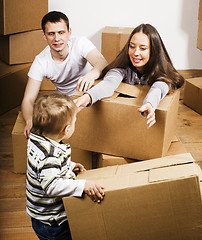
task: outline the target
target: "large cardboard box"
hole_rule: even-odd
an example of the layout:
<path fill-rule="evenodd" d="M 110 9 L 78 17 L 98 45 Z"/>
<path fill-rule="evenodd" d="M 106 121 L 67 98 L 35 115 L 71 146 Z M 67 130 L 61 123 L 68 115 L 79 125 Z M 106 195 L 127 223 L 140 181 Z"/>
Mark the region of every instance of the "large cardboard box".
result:
<path fill-rule="evenodd" d="M 25 87 L 27 82 L 27 73 L 30 67 L 30 64 L 25 64 L 10 66 L 0 61 L 0 103 L 1 101 L 0 108 L 0 114 L 2 114 L 17 106 L 21 104 L 23 98 L 24 92 Z"/>
<path fill-rule="evenodd" d="M 25 137 L 23 131 L 24 133 L 25 122 L 22 116 L 22 112 L 19 112 L 14 126 L 12 132 L 12 142 L 13 152 L 14 168 L 14 172 L 19 173 L 25 173 L 27 168 L 27 140 Z M 83 150 L 82 149 L 72 148 L 72 153 L 71 157 L 73 162 L 78 162 L 84 165 L 87 170 L 92 169 L 92 164 L 93 156 L 92 152 Z"/>
<path fill-rule="evenodd" d="M 186 80 L 184 90 L 184 95 L 183 100 L 184 104 L 191 108 L 197 112 L 202 115 L 202 77 L 197 78 L 187 79 Z"/>
<path fill-rule="evenodd" d="M 106 167 L 88 171 L 78 175 L 78 179 L 88 179 L 93 180 L 105 187 L 105 196 L 103 201 L 99 204 L 95 203 L 85 194 L 83 198 L 69 197 L 62 198 L 63 200 L 73 240 L 79 240 L 91 239 L 104 240 L 129 240 L 133 239 L 138 240 L 153 240 L 162 239 L 167 240 L 192 239 L 196 240 L 201 239 L 202 233 L 201 225 L 202 217 L 202 210 L 200 184 L 201 170 L 198 165 L 194 162 L 190 154 L 183 154 L 181 155 L 171 156 L 158 159 L 117 166 Z"/>
<path fill-rule="evenodd" d="M 72 146 L 90 151 L 141 160 L 145 160 L 165 156 L 170 146 L 171 142 L 176 135 L 176 124 L 179 99 L 179 91 L 175 91 L 174 93 L 167 96 L 160 102 L 159 106 L 156 110 L 156 124 L 149 128 L 147 128 L 146 119 L 138 112 L 138 108 L 142 105 L 144 98 L 149 90 L 149 86 L 144 86 L 130 85 L 122 82 L 111 98 L 100 100 L 92 106 L 84 109 L 77 114 L 76 128 L 74 133 L 70 140 Z"/>
<path fill-rule="evenodd" d="M 30 31 L 16 34 L 8 35 L 1 35 L 0 38 L 0 43 L 2 50 L 1 52 L 0 50 L 0 59 L 9 64 L 18 64 L 32 62 L 37 54 L 38 54 L 45 48 L 47 44 L 44 40 L 42 36 L 42 31 L 40 30 L 33 30 L 35 31 Z"/>
<path fill-rule="evenodd" d="M 130 35 L 133 30 L 133 28 L 125 27 L 112 27 L 108 26 L 104 28 L 102 32 L 102 44 L 101 51 L 103 55 L 109 63 L 113 61 L 119 53 L 126 43 Z"/>
<path fill-rule="evenodd" d="M 139 162 L 139 160 L 132 159 L 128 158 L 114 156 L 103 154 L 101 154 L 98 159 L 97 167 L 105 167 L 110 166 L 127 164 L 137 162 Z M 167 153 L 166 156 L 182 154 L 187 153 L 187 151 L 186 149 L 178 137 L 176 136 L 174 140 L 172 141 Z"/>
<path fill-rule="evenodd" d="M 48 11 L 48 0 L 0 0 L 0 34 L 6 35 L 21 32 L 39 29 L 41 29 L 41 20 L 43 17 Z"/>

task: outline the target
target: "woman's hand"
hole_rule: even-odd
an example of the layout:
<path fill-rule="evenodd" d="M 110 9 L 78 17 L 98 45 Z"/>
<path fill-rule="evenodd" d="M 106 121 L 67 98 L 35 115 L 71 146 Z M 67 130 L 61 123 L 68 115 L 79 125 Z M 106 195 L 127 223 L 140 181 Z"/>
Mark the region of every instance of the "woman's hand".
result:
<path fill-rule="evenodd" d="M 156 121 L 155 118 L 155 111 L 151 104 L 149 102 L 141 106 L 138 110 L 139 112 L 144 113 L 147 119 L 147 124 L 149 129 L 152 125 L 154 125 Z"/>
<path fill-rule="evenodd" d="M 87 94 L 85 94 L 78 98 L 74 100 L 75 103 L 78 109 L 78 112 L 82 110 L 84 108 L 91 102 L 91 98 L 89 94 L 85 93 Z"/>

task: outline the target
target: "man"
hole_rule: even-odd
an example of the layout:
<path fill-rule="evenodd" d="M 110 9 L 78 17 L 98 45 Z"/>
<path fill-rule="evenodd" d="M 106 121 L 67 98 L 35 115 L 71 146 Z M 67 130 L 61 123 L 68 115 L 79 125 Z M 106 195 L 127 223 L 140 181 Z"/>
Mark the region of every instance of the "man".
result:
<path fill-rule="evenodd" d="M 22 113 L 26 123 L 24 134 L 26 138 L 29 138 L 30 131 L 32 124 L 33 105 L 38 95 L 43 77 L 46 77 L 52 81 L 56 87 L 57 91 L 71 96 L 76 90 L 85 91 L 89 89 L 93 84 L 94 80 L 98 78 L 102 70 L 106 65 L 107 63 L 105 59 L 102 55 L 88 39 L 84 37 L 77 37 L 71 36 L 71 30 L 69 27 L 69 21 L 66 15 L 60 12 L 52 11 L 44 16 L 41 23 L 43 31 L 43 36 L 48 45 L 39 55 L 37 55 L 32 65 L 28 74 L 28 82 L 26 87 L 22 104 Z"/>

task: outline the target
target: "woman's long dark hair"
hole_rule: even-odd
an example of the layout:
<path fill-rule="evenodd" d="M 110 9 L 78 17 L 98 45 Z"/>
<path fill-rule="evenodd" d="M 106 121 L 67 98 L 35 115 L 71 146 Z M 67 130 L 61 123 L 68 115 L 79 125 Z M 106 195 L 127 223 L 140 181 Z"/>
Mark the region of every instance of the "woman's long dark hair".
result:
<path fill-rule="evenodd" d="M 144 67 L 143 72 L 148 84 L 151 85 L 157 81 L 164 81 L 169 85 L 171 89 L 176 89 L 182 86 L 184 82 L 184 78 L 178 73 L 174 67 L 166 49 L 162 40 L 158 32 L 152 25 L 148 24 L 141 24 L 134 29 L 131 34 L 126 44 L 115 59 L 108 66 L 104 68 L 101 74 L 100 78 L 103 78 L 107 72 L 113 68 L 125 68 L 132 65 L 132 64 L 129 58 L 128 51 L 131 39 L 135 33 L 141 32 L 147 35 L 149 39 L 150 43 L 150 59 Z"/>

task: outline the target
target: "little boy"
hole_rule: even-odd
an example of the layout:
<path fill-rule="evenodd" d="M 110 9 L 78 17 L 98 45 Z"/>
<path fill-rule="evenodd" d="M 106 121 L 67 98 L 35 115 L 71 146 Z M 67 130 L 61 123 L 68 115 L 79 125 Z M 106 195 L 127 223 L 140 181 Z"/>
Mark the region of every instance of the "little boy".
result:
<path fill-rule="evenodd" d="M 27 187 L 26 191 L 27 203 L 27 213 L 31 218 L 33 228 L 39 239 L 43 240 L 48 239 L 59 239 L 63 240 L 67 239 L 71 239 L 71 235 L 67 219 L 62 200 L 62 196 L 72 196 L 81 197 L 84 192 L 95 202 L 100 202 L 103 198 L 104 194 L 103 187 L 89 180 L 75 180 L 75 174 L 73 170 L 78 167 L 80 171 L 86 171 L 83 165 L 71 161 L 71 149 L 69 144 L 62 143 L 62 140 L 70 138 L 74 131 L 76 118 L 76 106 L 70 97 L 64 94 L 54 93 L 55 94 L 45 95 L 41 97 L 35 102 L 33 116 L 33 125 L 28 143 L 27 154 L 28 158 L 27 167 L 27 179 L 26 183 Z"/>

